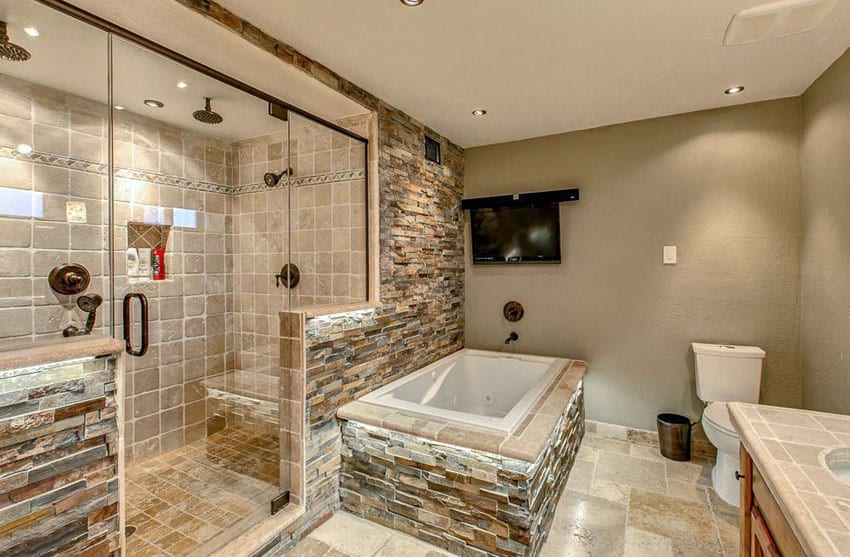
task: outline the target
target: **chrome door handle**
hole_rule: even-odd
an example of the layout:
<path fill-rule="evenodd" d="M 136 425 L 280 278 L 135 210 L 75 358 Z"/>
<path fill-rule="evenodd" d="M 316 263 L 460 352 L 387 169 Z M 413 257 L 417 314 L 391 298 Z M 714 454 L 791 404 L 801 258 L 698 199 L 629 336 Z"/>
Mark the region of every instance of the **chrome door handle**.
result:
<path fill-rule="evenodd" d="M 138 292 L 125 294 L 123 301 L 123 327 L 125 343 L 125 349 L 127 353 L 133 356 L 138 357 L 144 356 L 148 350 L 149 338 L 148 304 L 145 294 Z M 132 342 L 132 335 L 131 331 L 132 319 L 131 307 L 133 298 L 139 299 L 141 314 L 141 344 L 138 349 L 134 349 Z"/>

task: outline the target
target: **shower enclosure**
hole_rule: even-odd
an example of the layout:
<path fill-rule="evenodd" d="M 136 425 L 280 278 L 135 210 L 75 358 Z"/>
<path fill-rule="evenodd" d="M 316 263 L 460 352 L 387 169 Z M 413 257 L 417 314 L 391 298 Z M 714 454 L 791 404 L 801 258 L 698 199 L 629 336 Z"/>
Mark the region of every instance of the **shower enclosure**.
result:
<path fill-rule="evenodd" d="M 92 276 L 86 293 L 104 299 L 94 316 L 94 333 L 126 338 L 128 355 L 123 385 L 123 431 L 125 462 L 125 501 L 128 553 L 207 554 L 287 503 L 300 504 L 300 448 L 291 446 L 290 405 L 301 403 L 281 378 L 281 310 L 367 300 L 366 140 L 359 136 L 364 120 L 357 115 L 334 124 L 315 119 L 263 94 L 165 55 L 35 1 L 0 1 L 11 40 L 33 54 L 29 61 L 0 61 L 0 345 L 41 338 L 61 340 L 61 331 L 71 324 L 82 330 L 93 304 L 51 291 L 47 278 L 52 270 L 65 264 L 81 264 Z M 38 37 L 26 35 L 26 26 L 38 27 Z"/>

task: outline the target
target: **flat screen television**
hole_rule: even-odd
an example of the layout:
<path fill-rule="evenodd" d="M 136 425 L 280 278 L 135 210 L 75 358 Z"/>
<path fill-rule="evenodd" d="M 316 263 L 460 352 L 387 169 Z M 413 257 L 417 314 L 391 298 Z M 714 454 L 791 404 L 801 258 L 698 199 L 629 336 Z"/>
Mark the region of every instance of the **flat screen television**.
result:
<path fill-rule="evenodd" d="M 471 210 L 471 239 L 474 264 L 561 263 L 559 206 L 556 202 L 540 206 L 514 206 L 490 208 L 476 208 Z"/>

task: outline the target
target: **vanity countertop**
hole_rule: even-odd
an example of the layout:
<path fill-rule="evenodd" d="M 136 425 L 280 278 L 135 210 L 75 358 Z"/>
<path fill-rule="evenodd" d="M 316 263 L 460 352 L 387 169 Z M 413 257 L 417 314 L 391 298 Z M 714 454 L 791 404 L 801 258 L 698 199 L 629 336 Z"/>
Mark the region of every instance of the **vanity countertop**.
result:
<path fill-rule="evenodd" d="M 816 556 L 847 555 L 850 551 L 850 486 L 839 481 L 825 465 L 823 455 L 827 450 L 841 446 L 850 446 L 850 416 L 737 402 L 730 402 L 728 406 L 731 420 L 738 431 L 742 442 L 758 468 L 802 546 L 809 555 Z"/>
<path fill-rule="evenodd" d="M 67 339 L 61 338 L 55 338 L 0 347 L 0 377 L 10 377 L 22 373 L 31 373 L 31 368 L 65 361 L 97 356 L 122 353 L 124 346 L 122 341 L 106 336 L 92 335 Z"/>

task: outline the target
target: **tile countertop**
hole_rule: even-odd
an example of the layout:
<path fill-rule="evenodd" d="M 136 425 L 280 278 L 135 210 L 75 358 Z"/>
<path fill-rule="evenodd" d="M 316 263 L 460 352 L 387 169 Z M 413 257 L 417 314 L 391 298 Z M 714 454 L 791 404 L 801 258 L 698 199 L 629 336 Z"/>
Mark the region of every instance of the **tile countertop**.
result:
<path fill-rule="evenodd" d="M 812 556 L 850 555 L 850 486 L 839 481 L 824 464 L 822 455 L 829 449 L 841 446 L 850 446 L 850 416 L 737 402 L 729 402 L 728 407 L 732 423 L 740 433 L 741 441 L 760 471 L 805 551 Z"/>
<path fill-rule="evenodd" d="M 110 337 L 93 335 L 66 339 L 60 338 L 10 345 L 0 348 L 0 378 L 4 378 L 32 372 L 31 368 L 65 361 L 104 355 L 119 354 L 124 351 L 124 342 Z"/>

